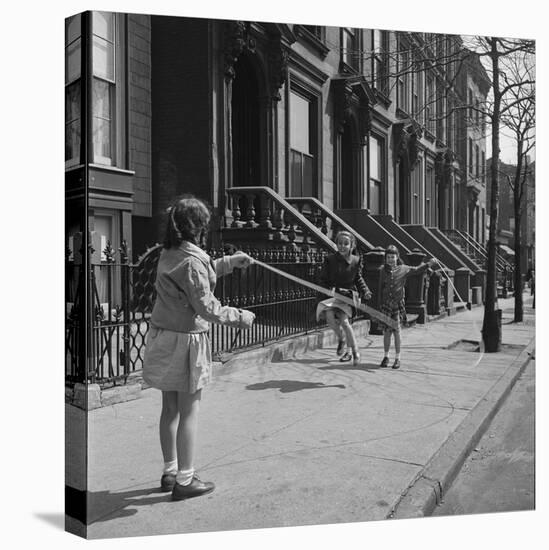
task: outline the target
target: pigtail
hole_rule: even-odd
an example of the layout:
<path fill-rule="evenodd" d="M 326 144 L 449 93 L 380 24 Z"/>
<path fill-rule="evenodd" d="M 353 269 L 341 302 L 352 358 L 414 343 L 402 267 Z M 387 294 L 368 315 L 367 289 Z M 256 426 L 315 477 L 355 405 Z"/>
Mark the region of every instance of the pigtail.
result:
<path fill-rule="evenodd" d="M 176 239 L 179 243 L 178 244 L 183 240 L 183 238 L 179 229 L 176 222 L 175 217 L 176 205 L 173 205 L 170 210 L 170 214 L 169 214 L 173 231 Z"/>
<path fill-rule="evenodd" d="M 180 246 L 183 241 L 189 241 L 199 246 L 204 247 L 206 243 L 210 218 L 210 213 L 206 204 L 202 201 L 191 196 L 184 196 L 167 209 L 167 218 L 165 238 L 163 244 L 166 249 Z"/>

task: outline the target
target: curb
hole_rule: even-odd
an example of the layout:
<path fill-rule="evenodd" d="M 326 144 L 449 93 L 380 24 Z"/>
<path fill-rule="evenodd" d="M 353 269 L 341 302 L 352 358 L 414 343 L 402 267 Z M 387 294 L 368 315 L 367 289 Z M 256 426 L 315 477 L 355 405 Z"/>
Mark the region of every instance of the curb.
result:
<path fill-rule="evenodd" d="M 429 516 L 440 502 L 460 471 L 465 461 L 486 431 L 490 423 L 530 361 L 532 351 L 535 347 L 535 335 L 506 370 L 502 376 L 474 408 L 469 413 L 457 428 L 442 445 L 412 483 L 403 493 L 391 511 L 387 514 L 386 519 L 405 519 Z"/>

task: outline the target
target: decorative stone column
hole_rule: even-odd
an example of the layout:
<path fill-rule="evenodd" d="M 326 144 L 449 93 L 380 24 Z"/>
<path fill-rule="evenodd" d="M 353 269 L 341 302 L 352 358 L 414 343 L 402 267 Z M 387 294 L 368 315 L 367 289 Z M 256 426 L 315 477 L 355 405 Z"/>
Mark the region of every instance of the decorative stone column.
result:
<path fill-rule="evenodd" d="M 426 306 L 426 296 L 429 285 L 427 272 L 424 272 L 419 274 L 410 276 L 407 281 L 406 286 L 406 311 L 410 313 L 418 315 L 418 323 L 422 324 L 426 322 L 427 307 Z M 415 249 L 407 255 L 409 265 L 416 266 L 420 265 L 425 259 L 425 254 L 417 249 Z"/>
<path fill-rule="evenodd" d="M 456 291 L 460 295 L 456 297 L 458 301 L 464 301 L 469 308 L 471 301 L 470 294 L 470 280 L 471 272 L 467 267 L 462 267 L 455 270 L 455 285 Z"/>

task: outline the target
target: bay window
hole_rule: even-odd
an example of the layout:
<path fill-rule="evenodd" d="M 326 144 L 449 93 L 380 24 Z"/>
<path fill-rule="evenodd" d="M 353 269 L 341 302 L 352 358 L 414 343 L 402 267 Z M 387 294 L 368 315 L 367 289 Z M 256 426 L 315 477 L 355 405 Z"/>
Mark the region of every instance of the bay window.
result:
<path fill-rule="evenodd" d="M 115 165 L 114 127 L 114 107 L 115 99 L 114 95 L 116 83 L 115 76 L 116 67 L 115 58 L 115 17 L 114 13 L 98 12 L 93 12 L 92 25 L 92 56 L 93 62 L 92 99 L 93 157 L 95 163 L 107 165 Z"/>

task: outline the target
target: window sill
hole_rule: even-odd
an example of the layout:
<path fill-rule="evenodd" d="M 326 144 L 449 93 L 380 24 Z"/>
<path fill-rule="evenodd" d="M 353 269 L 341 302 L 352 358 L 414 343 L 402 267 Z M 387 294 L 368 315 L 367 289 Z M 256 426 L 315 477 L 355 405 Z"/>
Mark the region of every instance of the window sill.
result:
<path fill-rule="evenodd" d="M 135 175 L 135 171 L 131 170 L 122 169 L 114 166 L 103 165 L 97 164 L 89 164 L 89 167 L 94 169 L 103 171 L 108 172 L 131 176 Z"/>
<path fill-rule="evenodd" d="M 424 134 L 425 139 L 431 143 L 434 143 L 436 138 L 434 134 L 426 128 L 425 127 Z"/>
<path fill-rule="evenodd" d="M 84 164 L 73 164 L 75 165 L 67 166 L 65 168 L 65 173 L 75 171 L 82 169 L 84 166 Z"/>
<path fill-rule="evenodd" d="M 339 68 L 339 72 L 342 74 L 349 74 L 354 75 L 359 74 L 359 70 L 349 65 L 344 61 L 340 60 Z"/>
<path fill-rule="evenodd" d="M 392 104 L 392 100 L 383 92 L 379 90 L 374 88 L 374 92 L 376 97 L 381 103 L 385 108 L 387 108 Z"/>

